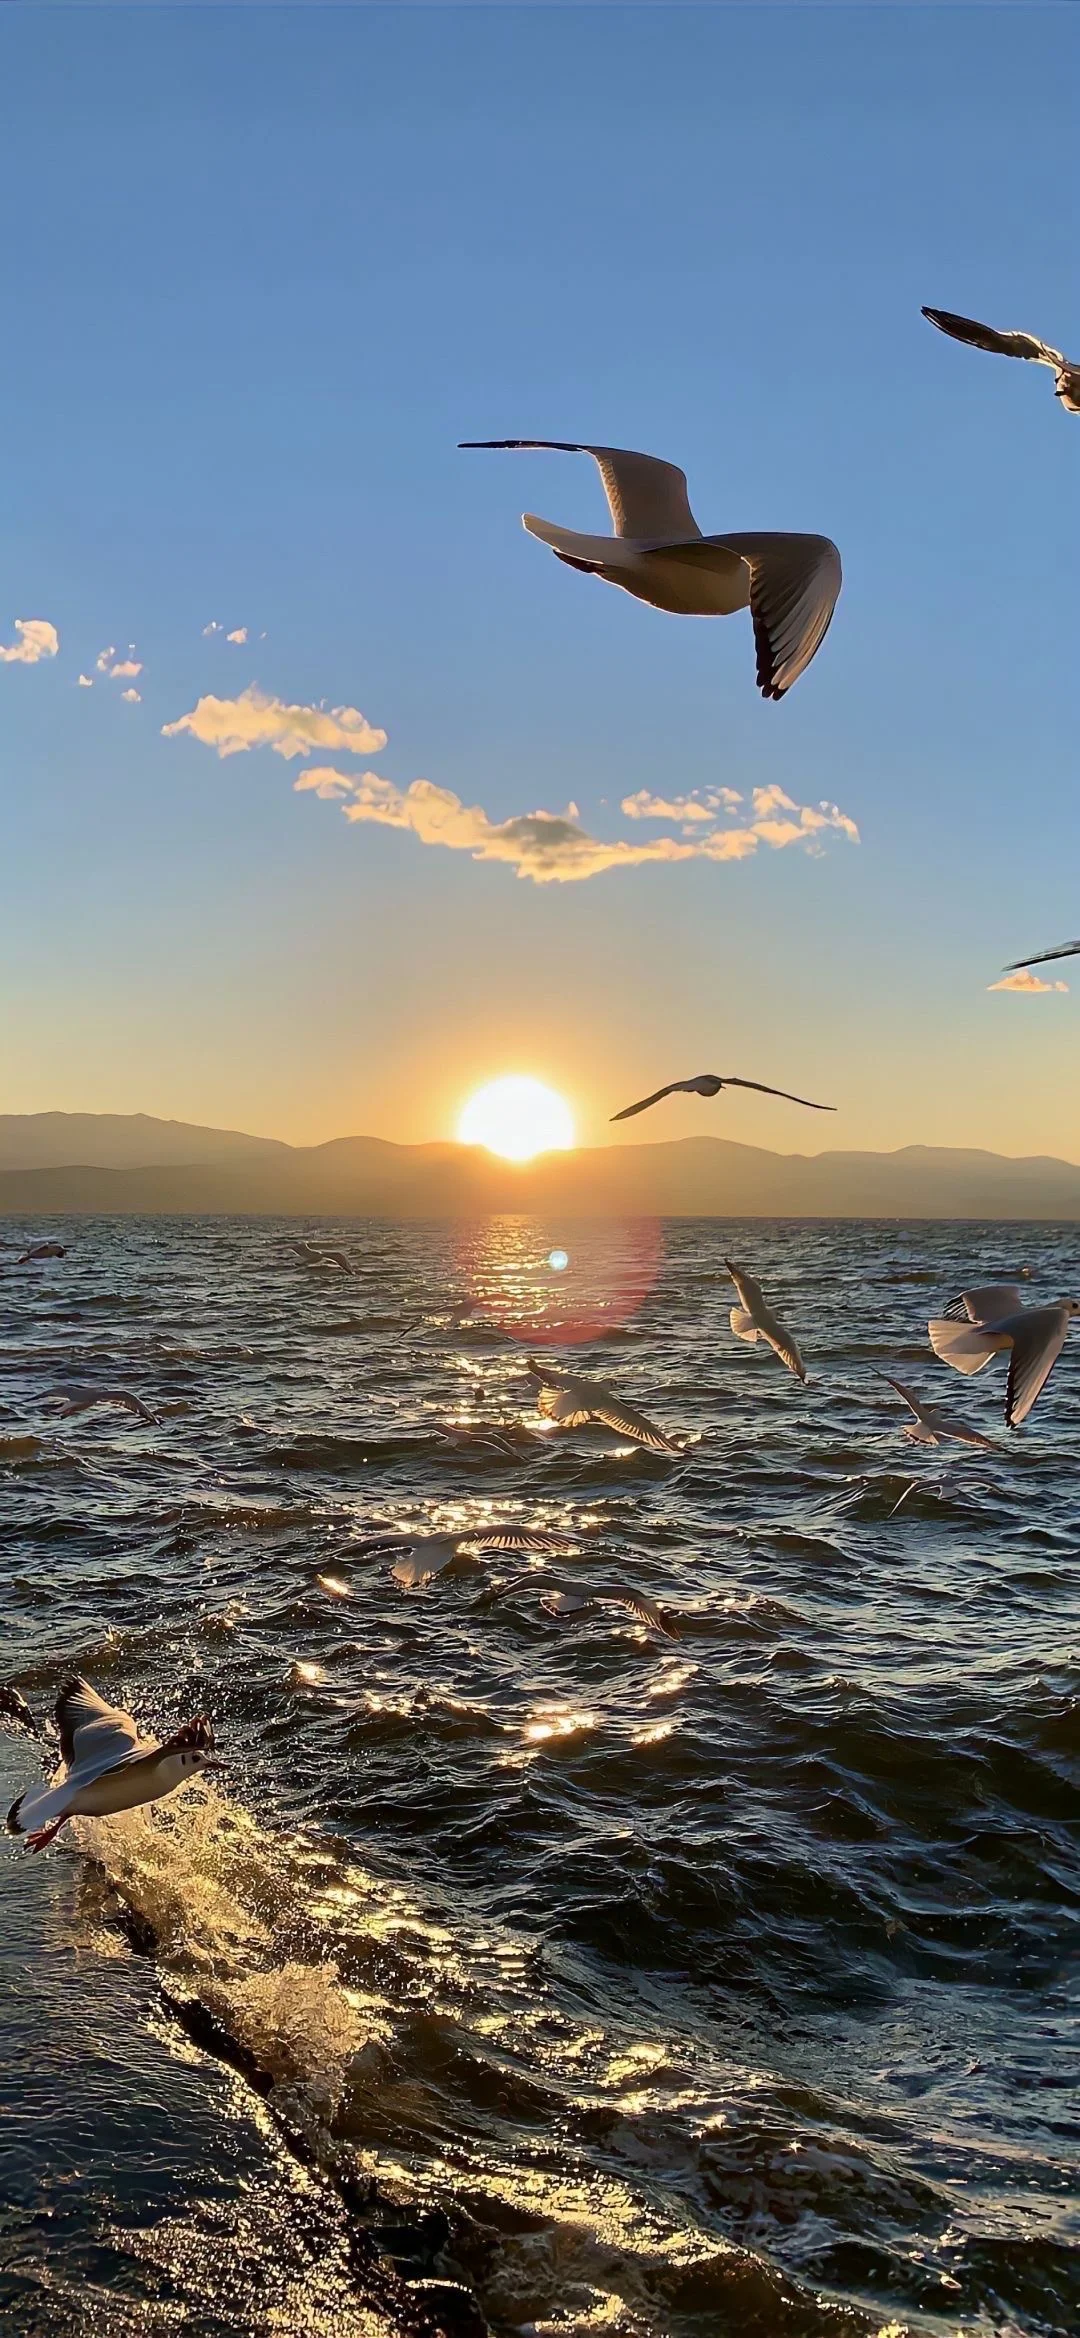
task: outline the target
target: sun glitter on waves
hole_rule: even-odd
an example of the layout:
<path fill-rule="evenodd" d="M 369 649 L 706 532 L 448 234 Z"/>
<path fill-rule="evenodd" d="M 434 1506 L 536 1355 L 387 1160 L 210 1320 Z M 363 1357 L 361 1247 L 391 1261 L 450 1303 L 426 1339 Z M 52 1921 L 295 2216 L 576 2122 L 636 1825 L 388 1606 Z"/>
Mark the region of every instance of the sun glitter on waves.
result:
<path fill-rule="evenodd" d="M 462 1108 L 457 1127 L 458 1139 L 462 1144 L 482 1146 L 505 1159 L 524 1162 L 545 1151 L 571 1149 L 575 1142 L 574 1121 L 565 1100 L 545 1084 L 529 1076 L 506 1076 L 489 1083 L 475 1093 Z"/>

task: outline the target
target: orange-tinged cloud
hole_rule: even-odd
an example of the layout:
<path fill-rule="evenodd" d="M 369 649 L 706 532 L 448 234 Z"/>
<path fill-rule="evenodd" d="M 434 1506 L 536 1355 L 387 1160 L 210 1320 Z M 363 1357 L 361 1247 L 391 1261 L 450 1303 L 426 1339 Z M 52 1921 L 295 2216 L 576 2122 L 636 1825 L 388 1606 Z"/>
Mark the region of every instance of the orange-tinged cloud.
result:
<path fill-rule="evenodd" d="M 14 627 L 18 640 L 10 645 L 0 644 L 0 663 L 32 665 L 57 655 L 59 648 L 59 638 L 56 628 L 48 621 L 40 619 L 16 619 Z"/>
<path fill-rule="evenodd" d="M 386 733 L 371 726 L 359 710 L 345 705 L 328 710 L 321 706 L 286 703 L 264 692 L 254 682 L 235 699 L 203 696 L 191 712 L 164 726 L 162 736 L 173 737 L 187 733 L 215 750 L 221 758 L 265 745 L 287 759 L 307 757 L 320 748 L 357 755 L 378 752 L 386 743 Z"/>
<path fill-rule="evenodd" d="M 695 790 L 683 796 L 663 797 L 642 789 L 622 800 L 621 809 L 625 816 L 633 820 L 667 819 L 683 825 L 712 824 L 722 813 L 734 811 L 744 800 L 740 792 L 724 786 L 716 789 Z"/>
<path fill-rule="evenodd" d="M 520 877 L 538 883 L 583 881 L 613 869 L 700 859 L 723 861 L 749 858 L 762 842 L 777 847 L 795 841 L 814 849 L 819 830 L 831 826 L 857 840 L 854 822 L 829 808 L 814 812 L 806 825 L 799 819 L 785 823 L 783 835 L 771 819 L 686 837 L 663 835 L 640 841 L 594 838 L 582 827 L 575 805 L 560 814 L 539 810 L 493 822 L 481 806 L 466 806 L 455 793 L 421 778 L 403 790 L 371 770 L 352 777 L 329 767 L 314 767 L 297 778 L 295 789 L 338 802 L 350 823 L 380 825 L 411 832 L 423 844 L 469 852 L 475 860 L 507 864 Z M 791 805 L 793 814 L 811 809 Z"/>
<path fill-rule="evenodd" d="M 987 987 L 989 991 L 1002 991 L 1029 995 L 1055 993 L 1068 993 L 1069 985 L 1061 979 L 1045 980 L 1029 969 L 1020 969 L 1013 972 Z"/>

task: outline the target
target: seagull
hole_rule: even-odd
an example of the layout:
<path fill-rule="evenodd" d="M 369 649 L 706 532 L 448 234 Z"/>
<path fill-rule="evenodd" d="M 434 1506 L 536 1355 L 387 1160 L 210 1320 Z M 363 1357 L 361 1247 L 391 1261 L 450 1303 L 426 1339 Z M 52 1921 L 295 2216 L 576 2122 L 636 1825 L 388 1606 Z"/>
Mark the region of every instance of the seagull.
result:
<path fill-rule="evenodd" d="M 7 1831 L 26 1836 L 26 1849 L 36 1852 L 46 1849 L 69 1818 L 76 1815 L 107 1816 L 155 1801 L 173 1792 L 204 1768 L 223 1766 L 214 1760 L 214 1733 L 207 1715 L 199 1713 L 164 1743 L 142 1735 L 130 1714 L 105 1702 L 83 1678 L 73 1677 L 61 1687 L 55 1707 L 63 1765 L 48 1783 L 25 1789 L 8 1811 Z"/>
<path fill-rule="evenodd" d="M 763 1337 L 787 1369 L 805 1383 L 807 1375 L 797 1343 L 769 1307 L 760 1284 L 742 1268 L 725 1258 L 725 1265 L 736 1287 L 741 1304 L 730 1311 L 731 1330 L 739 1337 L 752 1343 Z"/>
<path fill-rule="evenodd" d="M 1025 1307 L 1021 1290 L 1016 1285 L 983 1287 L 964 1292 L 947 1307 L 943 1317 L 930 1320 L 927 1330 L 936 1356 L 968 1375 L 979 1372 L 996 1352 L 1011 1351 L 1004 1415 L 1008 1427 L 1018 1427 L 1030 1413 L 1064 1345 L 1071 1318 L 1080 1313 L 1080 1300 L 1065 1300 L 1041 1307 Z"/>
<path fill-rule="evenodd" d="M 1008 972 L 1018 971 L 1037 965 L 1080 954 L 1080 939 L 1075 939 L 1064 944 L 1035 954 L 1020 961 L 1013 962 L 1002 971 Z"/>
<path fill-rule="evenodd" d="M 924 307 L 921 313 L 939 329 L 954 338 L 989 352 L 1037 362 L 1048 366 L 1055 372 L 1055 395 L 1068 413 L 1080 413 L 1080 362 L 1067 359 L 1063 354 L 1033 335 L 1018 331 L 1003 332 L 955 314 Z"/>
<path fill-rule="evenodd" d="M 569 1429 L 594 1420 L 656 1453 L 674 1455 L 682 1450 L 668 1436 L 604 1385 L 592 1379 L 569 1374 L 530 1358 L 526 1367 L 536 1383 L 536 1409 L 541 1415 Z"/>
<path fill-rule="evenodd" d="M 344 1274 L 352 1275 L 355 1271 L 350 1261 L 342 1251 L 320 1248 L 305 1241 L 290 1240 L 288 1245 L 305 1264 L 322 1268 L 331 1267 Z"/>
<path fill-rule="evenodd" d="M 124 1389 L 96 1389 L 89 1387 L 74 1387 L 69 1389 L 55 1389 L 47 1392 L 47 1400 L 61 1400 L 57 1418 L 64 1418 L 100 1406 L 117 1406 L 135 1415 L 145 1422 L 158 1425 L 158 1418 L 139 1397 Z"/>
<path fill-rule="evenodd" d="M 905 1424 L 904 1433 L 913 1441 L 934 1446 L 950 1440 L 992 1451 L 997 1449 L 995 1441 L 938 1409 L 924 1404 L 911 1388 L 888 1375 L 880 1374 L 886 1383 L 895 1390 L 912 1412 L 914 1419 Z"/>
<path fill-rule="evenodd" d="M 544 1530 L 528 1530 L 510 1526 L 486 1529 L 389 1538 L 367 1546 L 369 1555 L 401 1553 L 390 1571 L 392 1579 L 405 1589 L 421 1589 L 447 1570 L 462 1556 L 472 1558 L 495 1552 L 530 1553 L 544 1555 L 568 1555 L 578 1547 L 577 1538 Z"/>
<path fill-rule="evenodd" d="M 626 1611 L 648 1629 L 676 1642 L 681 1636 L 649 1597 L 619 1585 L 594 1590 L 554 1588 L 541 1594 L 540 1605 L 553 1619 L 563 1623 L 573 1623 L 612 1607 Z"/>
<path fill-rule="evenodd" d="M 540 1606 L 555 1620 L 570 1622 L 608 1606 L 620 1607 L 649 1629 L 675 1641 L 682 1636 L 650 1599 L 620 1583 L 612 1583 L 602 1587 L 565 1587 L 551 1582 L 542 1571 L 525 1570 L 510 1577 L 485 1593 L 474 1605 L 485 1610 L 521 1590 L 541 1588 Z"/>
<path fill-rule="evenodd" d="M 31 1246 L 21 1254 L 15 1262 L 19 1265 L 68 1255 L 67 1247 L 54 1240 L 39 1243 Z"/>
<path fill-rule="evenodd" d="M 672 1082 L 645 1098 L 611 1116 L 612 1122 L 621 1121 L 637 1115 L 674 1093 L 690 1093 L 711 1099 L 727 1087 L 738 1087 L 782 1098 L 815 1110 L 836 1111 L 834 1106 L 816 1104 L 811 1101 L 757 1082 L 730 1075 L 703 1074 L 689 1079 Z"/>
<path fill-rule="evenodd" d="M 828 629 L 843 578 L 836 544 L 819 535 L 760 532 L 702 536 L 689 506 L 685 473 L 672 463 L 635 451 L 575 442 L 516 440 L 460 443 L 463 448 L 542 449 L 590 454 L 598 465 L 611 516 L 613 536 L 580 534 L 526 513 L 522 524 L 564 563 L 616 585 L 656 607 L 681 615 L 723 616 L 749 606 L 754 626 L 758 685 L 766 699 L 780 699 L 810 664 Z"/>

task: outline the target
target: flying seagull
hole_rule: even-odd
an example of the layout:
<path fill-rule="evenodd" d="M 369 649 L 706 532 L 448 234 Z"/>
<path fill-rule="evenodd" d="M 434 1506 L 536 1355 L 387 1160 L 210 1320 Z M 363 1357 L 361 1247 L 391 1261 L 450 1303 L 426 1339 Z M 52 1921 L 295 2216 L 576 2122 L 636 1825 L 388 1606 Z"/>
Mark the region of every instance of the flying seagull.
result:
<path fill-rule="evenodd" d="M 342 1273 L 352 1275 L 355 1271 L 350 1261 L 343 1252 L 318 1247 L 305 1241 L 290 1239 L 288 1245 L 305 1264 L 322 1268 L 331 1267 Z"/>
<path fill-rule="evenodd" d="M 1068 413 L 1080 413 L 1080 362 L 1067 359 L 1063 354 L 1033 335 L 1018 331 L 1003 332 L 955 314 L 924 307 L 921 313 L 939 329 L 952 337 L 986 351 L 1037 362 L 1050 367 L 1055 372 L 1055 395 Z"/>
<path fill-rule="evenodd" d="M 682 1636 L 647 1596 L 615 1584 L 594 1590 L 576 1587 L 571 1589 L 554 1588 L 541 1594 L 540 1606 L 554 1619 L 563 1623 L 574 1623 L 610 1608 L 622 1609 L 648 1629 L 670 1640 L 677 1640 Z"/>
<path fill-rule="evenodd" d="M 760 532 L 702 535 L 689 506 L 685 472 L 667 461 L 630 450 L 568 442 L 510 440 L 460 443 L 463 448 L 534 449 L 588 453 L 598 465 L 615 532 L 610 536 L 580 534 L 526 513 L 522 524 L 564 563 L 619 586 L 655 607 L 680 615 L 724 616 L 749 606 L 754 627 L 758 685 L 765 697 L 779 700 L 810 664 L 828 629 L 843 578 L 836 544 L 819 535 Z"/>
<path fill-rule="evenodd" d="M 59 1692 L 55 1708 L 63 1764 L 48 1783 L 26 1789 L 13 1804 L 6 1819 L 9 1832 L 26 1836 L 26 1849 L 35 1852 L 45 1849 L 73 1815 L 109 1816 L 167 1796 L 214 1762 L 214 1735 L 207 1715 L 198 1714 L 164 1743 L 142 1735 L 128 1712 L 109 1705 L 81 1678 L 68 1679 Z"/>
<path fill-rule="evenodd" d="M 158 1425 L 158 1418 L 137 1395 L 122 1389 L 97 1389 L 90 1387 L 56 1388 L 48 1392 L 48 1400 L 60 1400 L 59 1418 L 64 1418 L 100 1406 L 115 1406 L 130 1412 L 145 1422 Z"/>
<path fill-rule="evenodd" d="M 393 1580 L 408 1590 L 421 1588 L 449 1569 L 460 1556 L 472 1558 L 495 1552 L 568 1555 L 578 1547 L 576 1537 L 543 1530 L 526 1530 L 512 1525 L 472 1531 L 452 1532 L 396 1537 L 367 1546 L 369 1555 L 399 1553 L 390 1571 Z"/>
<path fill-rule="evenodd" d="M 895 1390 L 909 1408 L 914 1418 L 905 1425 L 904 1433 L 915 1442 L 936 1446 L 950 1440 L 993 1451 L 997 1449 L 995 1441 L 936 1408 L 924 1404 L 911 1388 L 888 1375 L 880 1374 L 886 1383 Z"/>
<path fill-rule="evenodd" d="M 62 1257 L 68 1254 L 66 1246 L 54 1240 L 41 1242 L 31 1246 L 21 1254 L 16 1263 L 20 1265 L 46 1259 Z"/>
<path fill-rule="evenodd" d="M 966 1291 L 949 1305 L 943 1317 L 929 1320 L 929 1336 L 935 1355 L 968 1376 L 981 1370 L 996 1352 L 1011 1352 L 1004 1415 L 1008 1427 L 1018 1427 L 1030 1413 L 1064 1345 L 1071 1318 L 1080 1313 L 1080 1301 L 1066 1300 L 1039 1307 L 1025 1307 L 1021 1290 L 1016 1285 L 984 1287 Z"/>
<path fill-rule="evenodd" d="M 725 1259 L 725 1265 L 736 1287 L 740 1305 L 730 1311 L 731 1330 L 740 1338 L 752 1343 L 763 1337 L 788 1370 L 805 1383 L 807 1375 L 797 1343 L 771 1310 L 760 1285 L 746 1270 Z"/>
<path fill-rule="evenodd" d="M 592 1379 L 569 1374 L 530 1357 L 526 1366 L 536 1385 L 535 1407 L 541 1415 L 568 1429 L 595 1421 L 657 1453 L 675 1455 L 682 1450 L 668 1436 L 606 1386 Z"/>
<path fill-rule="evenodd" d="M 672 1082 L 645 1098 L 611 1116 L 612 1122 L 621 1121 L 637 1115 L 674 1093 L 691 1093 L 707 1098 L 714 1097 L 725 1088 L 738 1087 L 782 1098 L 816 1110 L 835 1111 L 835 1107 L 817 1104 L 811 1101 L 757 1082 L 730 1075 L 724 1076 L 705 1074 L 684 1080 Z"/>
<path fill-rule="evenodd" d="M 1062 945 L 1035 954 L 1020 961 L 1012 962 L 1003 971 L 1007 972 L 1018 971 L 1037 965 L 1080 954 L 1080 939 L 1075 939 Z"/>

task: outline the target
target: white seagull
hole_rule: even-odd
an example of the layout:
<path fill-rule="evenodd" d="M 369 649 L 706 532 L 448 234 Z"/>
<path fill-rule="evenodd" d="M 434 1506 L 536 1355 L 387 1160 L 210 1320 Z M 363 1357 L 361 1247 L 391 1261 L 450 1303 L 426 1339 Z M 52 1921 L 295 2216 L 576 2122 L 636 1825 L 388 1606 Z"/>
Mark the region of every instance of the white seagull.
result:
<path fill-rule="evenodd" d="M 170 1794 L 208 1766 L 215 1766 L 213 1729 L 206 1714 L 198 1714 L 164 1743 L 142 1734 L 128 1712 L 109 1705 L 82 1679 L 75 1676 L 60 1689 L 55 1708 L 63 1764 L 48 1783 L 26 1789 L 13 1804 L 6 1819 L 9 1833 L 25 1835 L 28 1851 L 44 1850 L 72 1815 L 108 1816 L 149 1803 Z"/>
<path fill-rule="evenodd" d="M 1075 939 L 1066 943 L 1035 954 L 1020 961 L 1012 962 L 1003 971 L 1007 972 L 1018 971 L 1037 965 L 1080 954 L 1080 939 Z"/>
<path fill-rule="evenodd" d="M 68 1254 L 66 1246 L 54 1240 L 41 1242 L 29 1247 L 15 1262 L 20 1265 L 47 1259 L 63 1257 Z"/>
<path fill-rule="evenodd" d="M 526 512 L 522 524 L 563 562 L 619 586 L 653 606 L 679 615 L 722 616 L 750 607 L 755 636 L 758 684 L 765 698 L 780 699 L 810 664 L 828 629 L 843 580 L 836 544 L 819 535 L 761 532 L 702 535 L 689 506 L 685 472 L 665 460 L 629 450 L 570 442 L 510 440 L 460 443 L 464 448 L 533 449 L 589 453 L 598 464 L 615 532 L 610 536 L 577 533 Z"/>
<path fill-rule="evenodd" d="M 835 1107 L 819 1104 L 758 1082 L 731 1075 L 722 1076 L 706 1074 L 670 1083 L 643 1099 L 611 1116 L 613 1122 L 625 1120 L 641 1113 L 675 1093 L 691 1093 L 706 1098 L 713 1098 L 725 1088 L 734 1087 L 747 1089 L 773 1096 L 816 1110 L 835 1111 Z"/>
<path fill-rule="evenodd" d="M 1055 372 L 1055 395 L 1068 413 L 1080 413 L 1080 362 L 1067 359 L 1064 354 L 1033 335 L 1020 331 L 1001 331 L 955 314 L 923 307 L 922 314 L 939 329 L 951 337 L 989 352 L 1037 362 L 1049 367 Z"/>
<path fill-rule="evenodd" d="M 643 1415 L 600 1382 L 568 1373 L 530 1357 L 526 1366 L 536 1385 L 535 1401 L 538 1413 L 567 1429 L 596 1421 L 656 1453 L 678 1455 L 682 1449 Z"/>
<path fill-rule="evenodd" d="M 741 1305 L 730 1310 L 730 1326 L 736 1336 L 751 1343 L 763 1338 L 788 1370 L 805 1383 L 807 1375 L 797 1343 L 771 1310 L 760 1285 L 746 1270 L 725 1259 L 725 1265 L 736 1287 Z"/>
<path fill-rule="evenodd" d="M 390 1571 L 393 1580 L 406 1589 L 423 1588 L 453 1565 L 459 1557 L 476 1558 L 491 1553 L 528 1553 L 544 1555 L 569 1555 L 578 1547 L 576 1537 L 545 1530 L 527 1530 L 512 1525 L 493 1528 L 386 1538 L 366 1546 L 368 1555 L 399 1554 Z"/>
<path fill-rule="evenodd" d="M 1018 1427 L 1030 1413 L 1064 1345 L 1071 1318 L 1080 1313 L 1080 1300 L 1065 1300 L 1041 1307 L 1025 1307 L 1021 1290 L 1016 1285 L 984 1287 L 966 1291 L 950 1304 L 943 1317 L 929 1320 L 929 1337 L 936 1356 L 967 1375 L 979 1372 L 996 1352 L 1011 1352 L 1004 1413 L 1007 1426 Z"/>
<path fill-rule="evenodd" d="M 610 1608 L 622 1609 L 647 1629 L 676 1642 L 681 1636 L 676 1627 L 667 1620 L 653 1601 L 646 1596 L 618 1585 L 592 1590 L 555 1588 L 542 1593 L 540 1604 L 547 1614 L 561 1623 L 572 1624 Z"/>
<path fill-rule="evenodd" d="M 903 1427 L 905 1435 L 916 1442 L 935 1446 L 950 1440 L 993 1451 L 998 1449 L 994 1440 L 936 1408 L 925 1404 L 910 1387 L 886 1374 L 880 1374 L 881 1378 L 898 1393 L 915 1417 Z"/>
<path fill-rule="evenodd" d="M 73 1387 L 68 1389 L 58 1388 L 48 1392 L 48 1401 L 59 1400 L 58 1418 L 65 1418 L 101 1406 L 114 1406 L 126 1410 L 145 1422 L 158 1425 L 158 1418 L 139 1397 L 129 1391 L 121 1389 L 97 1389 L 90 1387 Z"/>
<path fill-rule="evenodd" d="M 330 1267 L 341 1273 L 352 1275 L 355 1271 L 350 1261 L 343 1252 L 319 1247 L 305 1241 L 290 1239 L 288 1245 L 305 1264 L 322 1268 Z"/>

